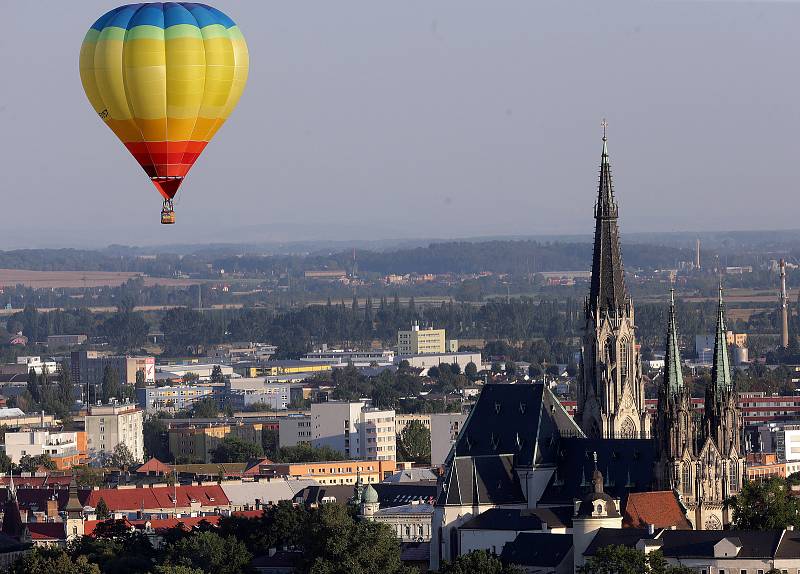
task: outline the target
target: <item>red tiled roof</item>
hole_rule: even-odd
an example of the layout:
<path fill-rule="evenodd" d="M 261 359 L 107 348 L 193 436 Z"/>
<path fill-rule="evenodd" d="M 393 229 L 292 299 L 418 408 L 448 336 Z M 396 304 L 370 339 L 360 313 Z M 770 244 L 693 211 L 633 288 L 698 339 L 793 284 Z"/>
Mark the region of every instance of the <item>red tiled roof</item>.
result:
<path fill-rule="evenodd" d="M 135 511 L 141 509 L 148 510 L 189 507 L 193 501 L 200 503 L 201 507 L 214 507 L 229 506 L 230 502 L 223 490 L 218 484 L 211 486 L 178 486 L 176 490 L 172 487 L 161 487 L 122 489 L 100 489 L 91 491 L 85 505 L 96 507 L 102 497 L 110 511 Z M 173 497 L 177 491 L 177 503 Z"/>
<path fill-rule="evenodd" d="M 185 530 L 189 530 L 195 527 L 204 521 L 212 525 L 217 525 L 220 519 L 220 515 L 210 515 L 210 516 L 155 519 L 148 520 L 146 519 L 126 520 L 126 525 L 134 527 L 138 529 L 144 529 L 147 522 L 150 522 L 151 527 L 156 531 L 180 527 Z M 104 521 L 98 520 L 84 521 L 84 531 L 86 535 L 92 535 L 98 524 Z"/>
<path fill-rule="evenodd" d="M 245 469 L 241 474 L 245 476 L 256 475 L 260 474 L 260 465 L 275 464 L 271 460 L 267 458 L 261 459 L 248 461 L 247 467 Z"/>
<path fill-rule="evenodd" d="M 65 524 L 61 522 L 37 522 L 26 524 L 33 540 L 66 540 Z"/>
<path fill-rule="evenodd" d="M 665 528 L 674 527 L 678 529 L 692 529 L 682 509 L 674 492 L 670 491 L 656 491 L 652 492 L 629 493 L 623 517 L 623 527 L 644 528 L 649 524 L 653 524 L 656 528 Z"/>
<path fill-rule="evenodd" d="M 172 468 L 154 457 L 153 457 L 136 469 L 136 473 L 143 474 L 152 473 L 152 472 L 160 474 L 168 474 L 172 473 Z"/>

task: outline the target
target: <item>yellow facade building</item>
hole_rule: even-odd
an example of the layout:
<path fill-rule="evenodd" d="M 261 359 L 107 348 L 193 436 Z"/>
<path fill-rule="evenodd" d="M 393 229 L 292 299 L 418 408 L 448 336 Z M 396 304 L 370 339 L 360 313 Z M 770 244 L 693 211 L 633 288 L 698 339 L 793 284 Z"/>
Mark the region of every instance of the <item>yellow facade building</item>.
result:
<path fill-rule="evenodd" d="M 446 353 L 446 334 L 445 329 L 421 328 L 416 322 L 409 331 L 398 331 L 398 355 L 405 355 L 430 354 Z"/>

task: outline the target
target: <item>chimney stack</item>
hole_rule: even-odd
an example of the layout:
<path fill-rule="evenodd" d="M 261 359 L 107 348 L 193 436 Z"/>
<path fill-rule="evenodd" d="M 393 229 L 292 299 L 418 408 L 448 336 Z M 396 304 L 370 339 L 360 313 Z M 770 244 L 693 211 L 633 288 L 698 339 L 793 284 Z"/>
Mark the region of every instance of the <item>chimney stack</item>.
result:
<path fill-rule="evenodd" d="M 780 273 L 781 287 L 780 296 L 781 318 L 781 344 L 784 348 L 788 348 L 789 344 L 788 325 L 788 311 L 786 285 L 786 276 L 785 261 L 782 257 L 780 260 Z"/>
<path fill-rule="evenodd" d="M 698 271 L 699 270 L 701 269 L 700 254 L 700 240 L 698 237 L 696 240 L 695 267 Z"/>

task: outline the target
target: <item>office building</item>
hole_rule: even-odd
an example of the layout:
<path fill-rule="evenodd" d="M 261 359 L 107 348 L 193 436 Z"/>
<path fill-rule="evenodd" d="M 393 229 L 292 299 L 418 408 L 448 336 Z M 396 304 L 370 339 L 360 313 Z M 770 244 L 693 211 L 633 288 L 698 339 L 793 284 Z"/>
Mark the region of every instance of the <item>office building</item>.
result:
<path fill-rule="evenodd" d="M 270 478 L 281 477 L 296 479 L 312 479 L 321 485 L 356 485 L 359 476 L 364 483 L 378 483 L 395 473 L 397 466 L 395 460 L 345 460 L 304 463 L 265 463 L 259 465 L 259 474 Z"/>
<path fill-rule="evenodd" d="M 181 384 L 162 386 L 149 386 L 136 389 L 136 399 L 139 406 L 144 409 L 147 414 L 162 412 L 173 413 L 190 410 L 196 402 L 205 398 L 212 398 L 222 405 L 226 391 L 225 385 L 221 383 L 202 383 L 193 385 Z"/>
<path fill-rule="evenodd" d="M 352 402 L 333 401 L 322 403 L 313 403 L 311 407 L 312 429 L 312 443 L 314 447 L 328 446 L 340 452 L 347 458 L 360 459 L 395 460 L 396 455 L 395 414 L 394 410 L 383 410 L 368 407 L 366 401 Z"/>
<path fill-rule="evenodd" d="M 398 364 L 403 361 L 407 361 L 410 367 L 418 369 L 425 369 L 442 364 L 458 364 L 462 373 L 469 363 L 474 363 L 479 370 L 482 362 L 481 353 L 465 352 L 458 352 L 454 353 L 436 353 L 413 355 L 408 355 L 400 354 L 395 356 L 395 363 Z"/>
<path fill-rule="evenodd" d="M 111 455 L 118 444 L 123 444 L 129 449 L 135 460 L 142 461 L 144 456 L 143 433 L 143 410 L 133 404 L 116 402 L 109 404 L 89 405 L 88 413 L 85 417 L 85 429 L 87 437 L 87 449 L 90 459 Z"/>

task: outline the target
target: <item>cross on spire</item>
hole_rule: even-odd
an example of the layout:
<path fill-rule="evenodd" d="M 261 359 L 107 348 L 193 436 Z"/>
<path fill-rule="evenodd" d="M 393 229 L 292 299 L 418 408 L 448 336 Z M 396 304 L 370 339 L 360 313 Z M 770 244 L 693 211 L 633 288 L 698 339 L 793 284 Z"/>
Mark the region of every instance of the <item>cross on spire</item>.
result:
<path fill-rule="evenodd" d="M 607 121 L 604 117 L 601 122 L 601 126 L 603 130 L 603 141 L 606 141 L 607 137 L 607 131 L 608 123 Z"/>

